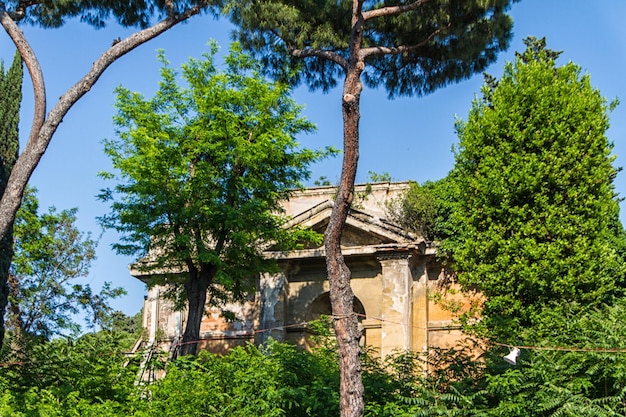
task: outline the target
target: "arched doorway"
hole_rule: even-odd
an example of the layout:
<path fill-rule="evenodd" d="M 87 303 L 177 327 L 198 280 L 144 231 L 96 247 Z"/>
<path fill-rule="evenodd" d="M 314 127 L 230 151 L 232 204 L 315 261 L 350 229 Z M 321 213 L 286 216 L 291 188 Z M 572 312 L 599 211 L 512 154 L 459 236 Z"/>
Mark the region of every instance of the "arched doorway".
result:
<path fill-rule="evenodd" d="M 309 348 L 315 346 L 315 336 L 319 335 L 315 330 L 315 326 L 310 325 L 324 316 L 332 317 L 332 307 L 329 292 L 324 292 L 316 298 L 311 304 L 306 315 L 306 320 L 309 325 L 305 335 L 306 344 Z M 366 317 L 366 313 L 362 303 L 355 295 L 353 302 L 353 310 L 357 315 L 359 323 L 359 327 L 362 333 L 361 342 L 364 342 L 365 338 L 363 327 L 360 324 Z M 331 326 L 330 327 L 331 334 L 334 333 L 332 329 L 332 322 L 330 322 Z"/>

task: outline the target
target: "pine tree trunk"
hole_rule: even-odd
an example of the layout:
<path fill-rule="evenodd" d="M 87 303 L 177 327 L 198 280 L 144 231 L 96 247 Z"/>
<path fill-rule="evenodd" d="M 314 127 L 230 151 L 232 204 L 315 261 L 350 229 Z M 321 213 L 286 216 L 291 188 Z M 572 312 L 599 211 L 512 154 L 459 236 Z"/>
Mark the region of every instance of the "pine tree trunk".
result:
<path fill-rule="evenodd" d="M 2 348 L 4 344 L 5 326 L 5 314 L 8 303 L 9 288 L 8 284 L 9 270 L 13 256 L 13 244 L 12 233 L 7 233 L 4 238 L 0 239 L 0 348 Z"/>
<path fill-rule="evenodd" d="M 179 353 L 181 356 L 188 355 L 193 355 L 197 353 L 197 347 L 200 336 L 200 327 L 205 310 L 207 295 L 207 290 L 214 274 L 209 271 L 193 269 L 189 273 L 189 278 L 184 286 L 187 298 L 188 308 L 188 315 Z"/>
<path fill-rule="evenodd" d="M 341 178 L 333 208 L 325 234 L 326 263 L 330 287 L 330 296 L 334 320 L 335 333 L 338 345 L 340 376 L 340 417 L 362 417 L 364 412 L 363 388 L 359 341 L 361 335 L 358 328 L 358 320 L 353 311 L 354 294 L 350 285 L 351 273 L 345 262 L 341 249 L 341 237 L 354 195 L 354 189 L 359 153 L 359 140 L 360 96 L 362 88 L 360 77 L 363 66 L 355 53 L 345 80 L 342 105 L 344 132 L 343 161 Z"/>

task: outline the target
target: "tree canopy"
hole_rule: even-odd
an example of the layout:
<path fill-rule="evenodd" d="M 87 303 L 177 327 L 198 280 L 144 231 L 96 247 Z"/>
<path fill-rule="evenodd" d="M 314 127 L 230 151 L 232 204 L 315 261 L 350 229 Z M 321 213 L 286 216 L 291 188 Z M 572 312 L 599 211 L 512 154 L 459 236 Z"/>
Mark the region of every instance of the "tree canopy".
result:
<path fill-rule="evenodd" d="M 123 2 L 112 0 L 67 0 L 63 1 L 27 0 L 10 0 L 3 3 L 5 9 L 14 21 L 23 21 L 27 23 L 45 28 L 57 28 L 62 26 L 68 19 L 77 18 L 84 22 L 97 28 L 104 27 L 108 21 L 114 20 L 123 26 L 148 27 L 154 18 L 162 19 L 172 15 L 179 14 L 190 8 L 210 4 L 218 5 L 220 1 L 184 0 L 147 0 L 128 2 Z"/>
<path fill-rule="evenodd" d="M 200 321 L 204 312 L 207 289 L 210 294 L 209 303 L 218 306 L 225 301 L 240 297 L 252 288 L 254 279 L 259 273 L 272 270 L 274 263 L 262 256 L 263 248 L 273 245 L 279 248 L 291 248 L 300 238 L 313 236 L 310 232 L 284 228 L 286 220 L 279 204 L 310 175 L 309 164 L 326 156 L 331 150 L 315 151 L 300 147 L 295 135 L 314 131 L 314 126 L 301 115 L 301 108 L 289 96 L 290 89 L 285 84 L 268 82 L 260 74 L 260 65 L 234 45 L 225 60 L 226 68 L 222 73 L 215 67 L 214 58 L 217 48 L 214 44 L 211 51 L 202 60 L 192 59 L 181 67 L 186 87 L 177 84 L 177 72 L 169 67 L 162 52 L 158 58 L 163 62 L 161 87 L 153 98 L 147 99 L 122 87 L 117 89 L 117 107 L 119 112 L 115 119 L 119 138 L 105 141 L 104 147 L 119 175 L 103 174 L 109 178 L 116 178 L 120 183 L 112 190 L 105 190 L 101 198 L 111 202 L 112 214 L 102 217 L 103 224 L 120 232 L 123 240 L 114 247 L 121 253 L 148 255 L 146 268 L 164 268 L 175 275 L 161 275 L 161 283 L 180 284 L 174 286 L 190 308 L 183 344 L 198 339 Z M 195 345 L 185 345 L 187 354 L 195 352 Z M 181 271 L 187 276 L 181 280 Z"/>
<path fill-rule="evenodd" d="M 336 86 L 355 59 L 364 64 L 362 78 L 366 85 L 374 88 L 381 86 L 389 93 L 390 97 L 428 94 L 448 84 L 468 77 L 486 68 L 508 44 L 511 35 L 512 21 L 506 13 L 511 4 L 511 0 L 484 1 L 400 1 L 394 2 L 352 1 L 242 1 L 230 6 L 231 16 L 239 29 L 239 41 L 262 61 L 267 71 L 276 77 L 295 83 L 303 82 L 313 89 L 322 88 L 325 92 Z M 354 27 L 354 19 L 360 19 L 358 27 Z M 355 38 L 355 31 L 359 31 L 359 39 Z"/>
<path fill-rule="evenodd" d="M 58 28 L 62 26 L 70 19 L 77 19 L 97 28 L 102 28 L 112 20 L 123 26 L 147 28 L 154 19 L 163 19 L 173 15 L 180 14 L 193 7 L 204 7 L 208 5 L 219 5 L 221 1 L 185 0 L 146 0 L 130 2 L 121 2 L 113 0 L 70 0 L 62 1 L 28 0 L 8 0 L 3 3 L 3 8 L 8 13 L 12 20 L 20 21 L 45 28 Z"/>

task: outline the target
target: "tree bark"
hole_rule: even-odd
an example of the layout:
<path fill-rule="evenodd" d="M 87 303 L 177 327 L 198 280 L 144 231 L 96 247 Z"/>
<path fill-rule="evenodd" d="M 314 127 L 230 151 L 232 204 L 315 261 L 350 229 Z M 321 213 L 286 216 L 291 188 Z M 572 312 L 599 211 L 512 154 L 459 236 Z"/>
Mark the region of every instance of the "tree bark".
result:
<path fill-rule="evenodd" d="M 204 315 L 207 297 L 207 292 L 215 272 L 214 268 L 209 269 L 205 268 L 199 270 L 191 266 L 189 273 L 189 279 L 184 283 L 185 293 L 187 298 L 188 308 L 187 320 L 184 333 L 181 341 L 179 354 L 182 356 L 187 355 L 193 355 L 197 353 L 197 348 L 200 337 L 200 328 L 202 319 Z"/>
<path fill-rule="evenodd" d="M 173 15 L 149 28 L 137 32 L 112 46 L 95 61 L 90 71 L 72 87 L 62 95 L 57 103 L 48 114 L 45 122 L 41 117 L 41 112 L 45 112 L 45 89 L 37 86 L 43 86 L 43 76 L 40 81 L 37 74 L 33 75 L 31 68 L 39 67 L 34 54 L 23 54 L 24 48 L 28 44 L 23 34 L 17 27 L 5 9 L 0 9 L 0 22 L 16 45 L 31 75 L 35 89 L 35 117 L 28 142 L 24 150 L 17 160 L 0 201 L 0 239 L 7 233 L 18 209 L 26 186 L 33 172 L 47 148 L 57 128 L 69 110 L 82 96 L 88 92 L 107 68 L 119 58 L 144 43 L 156 37 L 176 25 L 201 12 L 207 5 L 208 1 L 203 1 L 180 14 Z"/>
<path fill-rule="evenodd" d="M 4 320 L 6 308 L 9 302 L 10 288 L 8 284 L 10 273 L 10 267 L 13 256 L 13 238 L 12 233 L 7 233 L 4 237 L 0 239 L 0 348 L 4 347 L 5 326 L 5 322 Z M 12 230 L 12 224 L 10 228 Z"/>
<path fill-rule="evenodd" d="M 351 274 L 341 251 L 341 239 L 346 220 L 353 200 L 356 174 L 359 155 L 359 131 L 361 82 L 360 78 L 364 65 L 359 55 L 362 34 L 363 20 L 361 12 L 363 0 L 354 0 L 351 43 L 351 55 L 347 66 L 342 99 L 343 131 L 344 137 L 342 171 L 337 193 L 325 235 L 326 259 L 335 332 L 338 346 L 340 377 L 340 417 L 362 417 L 364 412 L 363 388 L 359 341 L 361 336 L 358 328 L 358 320 L 353 311 L 354 294 L 350 284 Z"/>

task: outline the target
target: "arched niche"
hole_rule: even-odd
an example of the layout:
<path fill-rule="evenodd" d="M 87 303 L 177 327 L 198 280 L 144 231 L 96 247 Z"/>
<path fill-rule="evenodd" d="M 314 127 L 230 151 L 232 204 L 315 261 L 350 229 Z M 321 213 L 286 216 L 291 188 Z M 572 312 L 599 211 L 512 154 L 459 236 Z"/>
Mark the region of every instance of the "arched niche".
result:
<path fill-rule="evenodd" d="M 325 292 L 314 299 L 307 312 L 306 317 L 307 324 L 319 320 L 322 316 L 332 317 L 332 307 L 329 292 Z M 359 327 L 363 334 L 363 328 L 360 323 L 366 319 L 366 313 L 362 302 L 355 296 L 353 300 L 353 311 L 357 314 L 357 318 L 359 322 Z M 309 328 L 306 332 L 305 339 L 307 347 L 311 348 L 316 344 L 314 340 L 316 333 Z M 334 333 L 331 325 L 331 334 Z M 361 341 L 365 340 L 362 336 Z"/>

